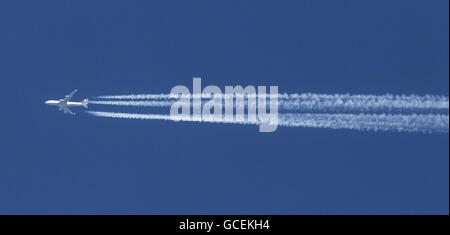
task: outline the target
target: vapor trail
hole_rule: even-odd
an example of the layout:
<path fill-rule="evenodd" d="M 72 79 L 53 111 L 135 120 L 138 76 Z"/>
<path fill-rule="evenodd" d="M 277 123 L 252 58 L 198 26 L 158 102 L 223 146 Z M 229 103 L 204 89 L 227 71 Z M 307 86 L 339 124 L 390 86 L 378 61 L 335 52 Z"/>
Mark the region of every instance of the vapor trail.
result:
<path fill-rule="evenodd" d="M 120 99 L 118 100 L 125 99 L 169 99 L 171 95 L 167 94 L 131 94 L 129 95 L 113 95 L 97 96 L 94 98 L 105 99 Z"/>
<path fill-rule="evenodd" d="M 150 114 L 128 113 L 108 112 L 94 111 L 85 111 L 93 116 L 104 117 L 114 118 L 131 119 L 154 120 L 162 120 L 181 121 L 202 122 L 225 123 L 248 124 L 259 124 L 259 122 L 245 121 L 230 121 L 224 120 L 217 118 L 212 118 L 196 119 L 190 116 L 174 117 L 170 115 L 158 114 Z"/>
<path fill-rule="evenodd" d="M 391 115 L 393 114 L 298 114 L 290 113 L 288 114 L 278 114 L 278 125 L 290 127 L 311 127 L 320 128 L 343 129 L 382 131 L 397 131 L 433 133 L 449 133 L 449 115 L 425 114 L 413 114 L 409 115 L 399 114 Z M 123 113 L 108 112 L 88 111 L 89 114 L 100 117 L 135 119 L 165 120 L 180 121 L 212 122 L 213 123 L 259 124 L 262 123 L 257 121 L 228 121 L 218 117 L 194 119 L 192 116 L 179 117 L 175 118 L 169 115 L 151 114 Z"/>
<path fill-rule="evenodd" d="M 349 102 L 353 101 L 366 102 L 396 102 L 401 103 L 405 102 L 412 103 L 427 103 L 436 105 L 440 107 L 446 106 L 448 110 L 449 98 L 445 96 L 433 95 L 394 95 L 390 94 L 380 95 L 369 95 L 357 94 L 353 95 L 349 94 L 328 94 L 306 93 L 297 94 L 297 93 L 290 94 L 284 93 L 279 93 L 277 94 L 266 94 L 266 97 L 278 97 L 278 99 L 309 100 L 324 101 Z M 100 99 L 108 99 L 125 100 L 129 99 L 134 100 L 163 99 L 177 99 L 184 96 L 190 98 L 200 96 L 200 98 L 205 98 L 209 99 L 213 96 L 210 94 L 175 95 L 172 98 L 170 94 L 133 94 L 129 95 L 112 95 L 100 96 L 94 97 Z M 222 94 L 222 98 L 228 97 L 235 98 L 237 94 Z M 252 97 L 258 97 L 257 93 L 252 95 L 245 95 Z"/>
<path fill-rule="evenodd" d="M 410 95 L 412 96 L 399 95 L 401 96 L 387 95 L 376 96 L 374 95 L 332 95 L 307 93 L 305 94 L 278 94 L 279 99 L 278 101 L 280 110 L 298 110 L 304 112 L 318 112 L 322 113 L 329 112 L 395 112 L 421 113 L 428 112 L 435 113 L 448 112 L 449 108 L 449 97 L 428 95 L 424 96 Z M 94 100 L 89 102 L 93 104 L 129 106 L 137 106 L 166 107 L 171 106 L 176 100 L 168 98 L 169 94 L 164 94 L 156 95 L 149 94 L 145 95 L 104 96 L 100 97 L 108 100 Z M 256 105 L 256 102 L 251 102 L 251 99 L 244 104 Z M 208 99 L 212 96 L 203 95 L 202 98 Z M 203 100 L 204 103 L 209 100 Z"/>
<path fill-rule="evenodd" d="M 127 101 L 104 100 L 99 100 L 101 101 L 92 100 L 94 101 L 89 101 L 89 104 L 111 105 L 122 106 L 134 106 L 141 107 L 145 106 L 154 107 L 170 107 L 173 103 L 175 101 L 163 101 L 155 100 L 137 101 L 133 100 Z"/>
<path fill-rule="evenodd" d="M 279 114 L 279 121 L 281 126 L 298 127 L 313 127 L 320 128 L 343 129 L 382 131 L 387 131 L 437 133 L 449 133 L 449 115 L 427 114 L 413 114 L 409 115 L 399 114 Z"/>

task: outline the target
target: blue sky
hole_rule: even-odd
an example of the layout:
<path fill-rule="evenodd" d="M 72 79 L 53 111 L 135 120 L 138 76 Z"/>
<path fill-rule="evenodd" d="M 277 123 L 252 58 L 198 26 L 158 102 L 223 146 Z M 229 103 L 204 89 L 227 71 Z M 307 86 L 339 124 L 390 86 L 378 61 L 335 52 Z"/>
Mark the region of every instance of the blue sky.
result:
<path fill-rule="evenodd" d="M 192 86 L 192 76 L 202 77 L 203 85 L 278 85 L 280 92 L 296 93 L 307 92 L 321 93 L 449 95 L 449 1 L 414 1 L 82 1 L 4 1 L 0 3 L 0 75 L 3 98 L 0 158 L 0 213 L 111 213 L 178 214 L 189 213 L 276 214 L 369 213 L 449 213 L 449 134 L 432 134 L 293 128 L 279 128 L 275 133 L 259 133 L 257 127 L 220 124 L 104 119 L 90 116 L 77 109 L 78 115 L 70 116 L 44 105 L 46 99 L 59 98 L 76 88 L 80 90 L 74 100 L 100 95 L 142 93 L 168 93 L 174 85 Z M 93 104 L 88 110 L 104 108 Z"/>

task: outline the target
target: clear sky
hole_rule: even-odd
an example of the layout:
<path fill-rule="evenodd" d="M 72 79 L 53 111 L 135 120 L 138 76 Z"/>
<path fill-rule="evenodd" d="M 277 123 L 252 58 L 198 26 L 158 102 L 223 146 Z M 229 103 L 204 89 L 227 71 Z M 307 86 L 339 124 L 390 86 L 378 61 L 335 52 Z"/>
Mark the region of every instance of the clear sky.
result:
<path fill-rule="evenodd" d="M 203 85 L 267 85 L 278 85 L 280 92 L 296 93 L 307 92 L 321 93 L 449 95 L 449 2 L 445 0 L 424 1 L 148 1 L 1 1 L 0 7 L 0 76 L 2 95 L 0 166 L 0 213 L 147 213 L 151 214 L 192 213 L 273 214 L 336 213 L 449 213 L 449 135 L 297 128 L 279 128 L 275 133 L 259 133 L 257 126 L 159 121 L 125 120 L 99 118 L 85 114 L 81 108 L 73 109 L 78 115 L 66 115 L 44 104 L 45 99 L 62 97 L 74 89 L 80 89 L 74 100 L 100 95 L 140 93 L 168 93 L 174 85 L 192 86 L 192 76 L 202 77 Z M 91 105 L 89 110 L 107 109 L 98 105 Z M 162 110 L 145 109 L 149 113 Z"/>

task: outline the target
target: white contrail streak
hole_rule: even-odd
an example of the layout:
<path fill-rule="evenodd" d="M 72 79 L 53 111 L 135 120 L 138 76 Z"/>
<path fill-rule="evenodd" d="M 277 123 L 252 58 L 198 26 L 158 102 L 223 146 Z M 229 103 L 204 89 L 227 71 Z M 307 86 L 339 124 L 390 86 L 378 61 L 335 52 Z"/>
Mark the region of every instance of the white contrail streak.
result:
<path fill-rule="evenodd" d="M 441 111 L 448 111 L 449 107 L 449 101 L 448 97 L 440 96 L 434 96 L 430 95 L 422 96 L 413 95 L 409 96 L 402 95 L 398 96 L 390 95 L 383 95 L 379 96 L 371 95 L 335 95 L 315 94 L 307 93 L 309 94 L 291 95 L 289 96 L 290 98 L 286 100 L 280 100 L 280 107 L 285 109 L 296 110 L 319 111 L 355 111 L 362 112 L 383 111 L 387 112 L 396 111 Z"/>
<path fill-rule="evenodd" d="M 125 99 L 169 99 L 171 95 L 167 94 L 131 94 L 129 95 L 112 95 L 98 96 L 94 98 L 105 99 L 120 99 L 118 100 Z"/>
<path fill-rule="evenodd" d="M 122 106 L 134 106 L 141 107 L 145 106 L 152 107 L 170 107 L 173 103 L 175 101 L 163 101 L 155 100 L 137 101 L 133 100 L 127 101 L 106 100 L 97 101 L 93 100 L 95 101 L 89 101 L 89 104 L 111 105 Z"/>
<path fill-rule="evenodd" d="M 393 115 L 389 114 L 295 114 L 291 113 L 289 114 L 278 114 L 278 125 L 290 127 L 311 127 L 320 128 L 343 129 L 383 131 L 401 131 L 414 132 L 437 133 L 449 133 L 449 115 L 425 114 L 421 115 L 413 114 L 409 115 L 397 114 Z M 89 114 L 96 116 L 114 118 L 137 119 L 165 120 L 180 121 L 193 121 L 202 122 L 225 123 L 250 124 L 261 124 L 261 122 L 241 121 L 227 121 L 220 118 L 202 118 L 201 120 L 195 119 L 190 116 L 175 118 L 169 115 L 151 114 L 121 113 L 109 112 L 88 111 Z"/>
<path fill-rule="evenodd" d="M 211 118 L 199 120 L 194 118 L 190 116 L 178 117 L 176 118 L 169 115 L 159 114 L 149 114 L 127 113 L 107 112 L 95 111 L 85 111 L 94 116 L 103 117 L 116 118 L 131 119 L 154 120 L 164 120 L 179 121 L 202 122 L 225 123 L 248 124 L 259 124 L 259 122 L 245 121 L 227 121 L 220 118 Z"/>
<path fill-rule="evenodd" d="M 354 95 L 348 94 L 325 94 L 307 93 L 295 94 L 280 93 L 278 94 L 266 94 L 266 97 L 276 96 L 279 99 L 310 100 L 323 101 L 335 101 L 342 102 L 346 101 L 374 102 L 385 102 L 390 101 L 394 102 L 425 103 L 438 104 L 439 107 L 444 106 L 448 108 L 449 98 L 445 96 L 433 95 L 394 95 L 390 94 L 382 95 L 366 95 L 358 94 Z M 173 97 L 168 94 L 133 94 L 129 95 L 114 95 L 98 96 L 94 98 L 103 99 L 111 99 L 124 100 L 128 99 L 137 100 L 160 99 L 170 99 L 183 97 L 185 95 L 180 95 Z M 212 98 L 211 94 L 200 94 L 201 98 Z M 222 94 L 224 98 L 229 96 L 236 97 L 236 94 Z M 186 95 L 186 97 L 192 97 L 197 95 L 193 94 L 191 95 Z M 257 94 L 253 95 L 257 97 Z"/>
<path fill-rule="evenodd" d="M 279 121 L 281 126 L 300 127 L 312 127 L 321 128 L 344 129 L 363 130 L 382 131 L 398 131 L 434 133 L 448 133 L 449 129 L 449 115 L 425 114 L 413 114 L 409 115 L 399 114 L 279 114 Z"/>
<path fill-rule="evenodd" d="M 298 95 L 294 94 L 289 95 L 285 94 L 280 94 L 279 105 L 279 110 L 299 110 L 303 112 L 394 112 L 407 112 L 411 113 L 432 112 L 448 112 L 449 108 L 449 102 L 448 97 L 438 96 L 399 96 L 385 95 L 381 96 L 365 95 L 333 95 L 313 94 L 310 93 Z M 113 105 L 124 106 L 137 106 L 166 107 L 171 106 L 176 100 L 170 99 L 158 100 L 160 99 L 140 100 L 122 100 L 116 97 L 142 97 L 144 96 L 153 97 L 169 96 L 162 94 L 160 95 L 139 95 L 117 96 L 106 96 L 110 98 L 113 97 L 120 100 L 94 100 L 89 102 L 92 104 Z M 254 102 L 250 105 L 257 105 Z"/>

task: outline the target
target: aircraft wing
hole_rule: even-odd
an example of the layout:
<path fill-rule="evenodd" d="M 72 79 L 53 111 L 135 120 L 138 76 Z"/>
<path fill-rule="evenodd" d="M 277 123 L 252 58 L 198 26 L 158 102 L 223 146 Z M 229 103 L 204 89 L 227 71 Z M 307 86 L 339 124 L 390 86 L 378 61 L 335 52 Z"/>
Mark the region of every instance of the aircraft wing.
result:
<path fill-rule="evenodd" d="M 64 113 L 68 113 L 74 115 L 76 114 L 72 112 L 69 108 L 65 107 L 61 108 L 63 109 Z"/>
<path fill-rule="evenodd" d="M 62 100 L 65 102 L 69 101 L 77 91 L 77 89 L 75 90 L 69 94 L 65 96 L 66 97 Z"/>

